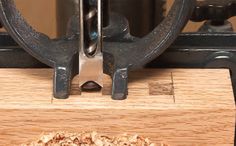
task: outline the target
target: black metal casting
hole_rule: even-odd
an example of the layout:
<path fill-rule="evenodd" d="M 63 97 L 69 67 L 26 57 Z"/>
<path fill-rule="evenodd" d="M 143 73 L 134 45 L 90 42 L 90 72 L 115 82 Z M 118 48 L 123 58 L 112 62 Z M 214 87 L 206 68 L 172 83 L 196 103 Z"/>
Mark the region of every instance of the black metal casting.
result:
<path fill-rule="evenodd" d="M 146 64 L 162 54 L 171 44 L 174 41 L 185 25 L 190 15 L 195 4 L 195 0 L 175 0 L 175 1 L 168 15 L 154 30 L 144 37 L 140 39 L 132 37 L 129 33 L 128 21 L 122 17 L 116 14 L 112 14 L 110 18 L 110 22 L 109 26 L 104 28 L 104 34 L 105 36 L 103 49 L 104 61 L 104 72 L 112 77 L 113 82 L 112 87 L 112 98 L 118 100 L 125 99 L 127 94 L 128 72 L 144 66 Z M 20 46 L 33 56 L 42 62 L 55 69 L 54 78 L 54 97 L 63 99 L 69 96 L 71 80 L 72 80 L 74 76 L 78 74 L 78 42 L 77 44 L 78 31 L 75 26 L 78 22 L 75 15 L 70 22 L 68 32 L 66 37 L 55 39 L 51 39 L 45 35 L 34 30 L 22 17 L 15 6 L 13 0 L 0 0 L 0 18 L 6 30 Z"/>

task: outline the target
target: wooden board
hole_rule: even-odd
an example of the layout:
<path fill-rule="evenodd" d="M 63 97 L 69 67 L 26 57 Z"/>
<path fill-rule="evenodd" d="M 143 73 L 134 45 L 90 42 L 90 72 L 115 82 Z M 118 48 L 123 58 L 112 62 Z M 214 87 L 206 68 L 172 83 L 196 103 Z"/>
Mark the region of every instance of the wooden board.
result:
<path fill-rule="evenodd" d="M 57 100 L 52 97 L 52 70 L 48 69 L 0 69 L 0 145 L 13 145 L 20 144 L 37 139 L 39 135 L 44 132 L 48 132 L 64 130 L 71 132 L 90 131 L 96 131 L 112 135 L 125 133 L 134 134 L 139 134 L 150 138 L 153 142 L 165 141 L 172 145 L 233 145 L 235 125 L 235 106 L 230 77 L 228 70 L 220 69 L 211 70 L 193 69 L 189 70 L 177 69 L 155 70 L 144 70 L 131 73 L 129 87 L 129 95 L 127 100 L 121 101 L 113 101 L 108 94 L 110 89 L 110 82 L 109 78 L 105 77 L 106 83 L 103 91 L 99 93 L 83 93 L 80 95 L 72 95 L 68 100 Z M 78 85 L 77 79 L 74 79 L 72 94 L 80 94 L 77 89 Z"/>

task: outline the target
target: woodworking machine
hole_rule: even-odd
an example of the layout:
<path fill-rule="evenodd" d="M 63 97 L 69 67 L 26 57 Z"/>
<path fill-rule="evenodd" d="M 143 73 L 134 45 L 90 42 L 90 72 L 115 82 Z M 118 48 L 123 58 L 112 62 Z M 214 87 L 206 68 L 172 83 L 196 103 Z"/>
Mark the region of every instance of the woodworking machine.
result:
<path fill-rule="evenodd" d="M 0 67 L 38 67 L 50 67 L 54 68 L 54 96 L 60 99 L 64 99 L 69 97 L 71 82 L 74 77 L 78 74 L 80 88 L 87 91 L 100 90 L 103 86 L 103 74 L 109 75 L 112 79 L 112 98 L 116 100 L 121 100 L 126 99 L 128 92 L 127 88 L 129 72 L 144 67 L 150 67 L 154 68 L 158 67 L 167 68 L 171 67 L 192 68 L 228 68 L 231 70 L 233 83 L 236 84 L 236 58 L 235 54 L 236 50 L 236 36 L 231 23 L 227 20 L 236 14 L 236 0 L 175 0 L 169 10 L 166 9 L 167 0 L 65 0 L 57 0 L 58 38 L 52 39 L 46 35 L 36 31 L 28 24 L 17 9 L 13 0 L 0 0 L 0 16 L 1 22 L 7 33 L 2 32 L 0 36 Z M 196 22 L 205 22 L 197 32 L 185 33 L 181 33 L 183 29 L 189 20 Z"/>

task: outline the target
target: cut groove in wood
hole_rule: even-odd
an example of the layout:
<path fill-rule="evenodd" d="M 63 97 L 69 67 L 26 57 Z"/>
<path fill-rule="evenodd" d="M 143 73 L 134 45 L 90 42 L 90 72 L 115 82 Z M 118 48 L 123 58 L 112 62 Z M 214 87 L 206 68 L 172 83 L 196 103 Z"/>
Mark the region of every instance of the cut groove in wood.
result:
<path fill-rule="evenodd" d="M 81 95 L 81 89 L 79 85 L 80 84 L 72 84 L 71 86 L 71 90 L 70 94 L 73 95 Z"/>
<path fill-rule="evenodd" d="M 149 95 L 171 95 L 173 96 L 174 94 L 173 83 L 164 83 L 154 82 L 150 82 L 149 85 Z"/>

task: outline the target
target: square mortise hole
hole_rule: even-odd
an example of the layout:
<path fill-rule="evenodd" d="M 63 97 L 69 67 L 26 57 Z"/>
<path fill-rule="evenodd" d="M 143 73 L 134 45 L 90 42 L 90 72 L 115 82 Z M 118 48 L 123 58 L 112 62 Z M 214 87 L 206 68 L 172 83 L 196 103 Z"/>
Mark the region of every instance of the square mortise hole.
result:
<path fill-rule="evenodd" d="M 104 85 L 102 89 L 102 95 L 111 95 L 112 89 L 112 84 L 110 83 L 104 83 Z"/>
<path fill-rule="evenodd" d="M 81 90 L 79 84 L 73 84 L 72 83 L 71 88 L 70 94 L 73 95 L 81 95 Z"/>
<path fill-rule="evenodd" d="M 153 82 L 149 83 L 149 95 L 173 95 L 174 93 L 174 88 L 172 83 L 170 82 Z"/>

